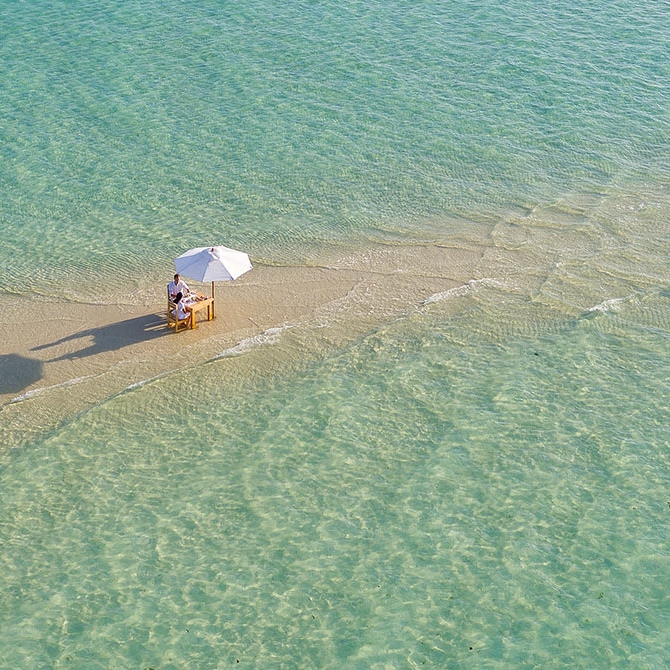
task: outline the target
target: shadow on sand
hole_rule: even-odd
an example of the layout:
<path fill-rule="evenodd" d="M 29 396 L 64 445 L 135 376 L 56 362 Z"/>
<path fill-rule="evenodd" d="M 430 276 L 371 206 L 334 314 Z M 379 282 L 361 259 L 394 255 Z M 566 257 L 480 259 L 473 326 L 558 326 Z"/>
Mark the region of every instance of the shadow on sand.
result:
<path fill-rule="evenodd" d="M 43 377 L 43 362 L 15 354 L 0 355 L 0 394 L 18 393 Z"/>
<path fill-rule="evenodd" d="M 165 316 L 158 314 L 150 314 L 119 322 L 81 331 L 65 337 L 51 343 L 34 347 L 31 351 L 36 351 L 78 340 L 93 339 L 92 343 L 77 351 L 68 353 L 52 359 L 48 362 L 76 359 L 111 351 L 117 350 L 123 347 L 155 339 L 170 334 L 170 330 L 165 327 Z"/>

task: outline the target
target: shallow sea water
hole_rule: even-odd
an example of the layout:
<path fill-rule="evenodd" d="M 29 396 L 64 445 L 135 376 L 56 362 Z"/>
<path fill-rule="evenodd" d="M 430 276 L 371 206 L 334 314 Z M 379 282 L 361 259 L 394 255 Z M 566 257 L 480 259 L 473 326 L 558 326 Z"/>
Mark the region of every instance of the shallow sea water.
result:
<path fill-rule="evenodd" d="M 430 310 L 373 332 L 354 346 L 288 379 L 280 375 L 232 395 L 227 390 L 236 359 L 221 358 L 198 372 L 156 381 L 113 398 L 32 448 L 3 454 L 3 663 L 16 667 L 221 667 L 238 662 L 251 667 L 406 667 L 426 665 L 477 667 L 663 667 L 668 651 L 668 484 L 668 331 L 636 319 L 636 305 L 612 311 L 596 311 L 533 336 L 462 340 Z M 651 309 L 667 313 L 668 296 L 649 296 Z M 182 397 L 179 416 L 164 409 Z M 461 327 L 483 315 L 461 315 Z"/>
<path fill-rule="evenodd" d="M 0 449 L 0 667 L 144 668 L 667 667 L 670 660 L 669 462 L 670 296 L 668 263 L 670 110 L 668 8 L 665 3 L 583 2 L 552 8 L 521 0 L 505 6 L 459 3 L 252 3 L 61 2 L 5 3 L 0 11 L 1 214 L 3 229 L 0 287 L 15 299 L 61 295 L 64 301 L 142 302 L 146 285 L 163 283 L 174 254 L 207 238 L 249 250 L 255 263 L 351 267 L 385 258 L 389 273 L 421 279 L 421 272 L 459 281 L 415 304 L 401 287 L 386 299 L 380 293 L 352 294 L 299 323 L 291 323 L 224 351 L 204 364 L 132 386 L 37 438 L 18 439 Z M 457 249 L 453 268 L 435 266 L 443 249 Z"/>

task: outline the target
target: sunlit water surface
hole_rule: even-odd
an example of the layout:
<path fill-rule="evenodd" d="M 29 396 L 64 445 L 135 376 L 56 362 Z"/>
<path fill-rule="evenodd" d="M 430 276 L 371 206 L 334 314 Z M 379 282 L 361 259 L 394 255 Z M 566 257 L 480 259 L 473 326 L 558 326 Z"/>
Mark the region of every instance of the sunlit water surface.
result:
<path fill-rule="evenodd" d="M 479 260 L 448 275 L 464 281 L 399 310 L 342 348 L 323 346 L 329 318 L 290 325 L 205 363 L 125 390 L 37 439 L 15 442 L 0 451 L 0 666 L 16 668 L 334 667 L 666 667 L 670 662 L 669 460 L 670 296 L 668 267 L 670 83 L 667 3 L 578 2 L 554 8 L 523 0 L 502 7 L 477 3 L 249 3 L 41 2 L 7 3 L 0 10 L 1 218 L 3 229 L 0 287 L 13 296 L 116 303 L 142 300 L 146 286 L 163 282 L 173 256 L 205 239 L 248 250 L 256 263 L 349 265 L 374 245 L 417 249 L 410 270 L 420 277 L 423 248 L 456 247 Z M 375 307 L 363 296 L 332 308 L 340 329 Z"/>

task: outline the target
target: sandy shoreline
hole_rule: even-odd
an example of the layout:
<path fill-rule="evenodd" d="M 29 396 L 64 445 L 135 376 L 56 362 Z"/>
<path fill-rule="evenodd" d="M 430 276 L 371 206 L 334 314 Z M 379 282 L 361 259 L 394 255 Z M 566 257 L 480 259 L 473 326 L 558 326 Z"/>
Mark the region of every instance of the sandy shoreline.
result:
<path fill-rule="evenodd" d="M 0 344 L 0 443 L 7 448 L 57 427 L 61 422 L 135 384 L 215 358 L 239 343 L 271 330 L 308 321 L 318 314 L 338 310 L 346 314 L 349 330 L 362 332 L 392 315 L 424 300 L 433 292 L 448 288 L 458 283 L 440 275 L 439 268 L 454 251 L 439 251 L 434 271 L 418 277 L 412 273 L 403 274 L 393 265 L 378 273 L 365 268 L 258 267 L 235 282 L 216 285 L 217 315 L 211 323 L 202 317 L 196 329 L 175 333 L 166 327 L 162 286 L 142 305 L 103 305 L 59 302 L 55 300 L 15 298 L 0 304 L 3 334 Z M 334 346 L 339 346 L 337 328 L 321 333 Z"/>

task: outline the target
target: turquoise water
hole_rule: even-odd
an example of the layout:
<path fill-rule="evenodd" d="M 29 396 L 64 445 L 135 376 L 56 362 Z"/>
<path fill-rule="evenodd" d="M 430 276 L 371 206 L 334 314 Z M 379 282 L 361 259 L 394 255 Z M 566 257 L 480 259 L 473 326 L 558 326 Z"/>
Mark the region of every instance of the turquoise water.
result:
<path fill-rule="evenodd" d="M 670 660 L 669 477 L 670 290 L 667 251 L 670 240 L 670 8 L 667 3 L 583 2 L 549 6 L 518 0 L 504 6 L 469 2 L 371 3 L 172 2 L 40 2 L 6 2 L 0 9 L 0 215 L 3 229 L 0 286 L 4 294 L 124 303 L 131 288 L 163 282 L 175 254 L 206 239 L 247 250 L 256 264 L 351 266 L 373 249 L 403 250 L 418 276 L 432 249 L 457 248 L 477 259 L 443 273 L 462 282 L 407 305 L 340 347 L 330 344 L 320 315 L 198 366 L 128 388 L 50 432 L 0 449 L 0 666 L 35 668 L 337 667 L 666 667 Z M 357 333 L 357 315 L 376 306 L 373 294 L 327 317 Z"/>
<path fill-rule="evenodd" d="M 132 278 L 164 270 L 165 260 L 211 236 L 251 250 L 257 259 L 275 262 L 303 259 L 305 247 L 413 237 L 426 219 L 447 214 L 480 220 L 528 209 L 574 192 L 600 192 L 640 181 L 667 184 L 668 94 L 667 7 L 662 3 L 582 3 L 550 9 L 530 1 L 510 5 L 424 2 L 408 9 L 407 3 L 274 3 L 174 2 L 130 2 L 5 2 L 1 13 L 2 217 L 9 266 L 3 269 L 1 288 L 52 294 L 54 284 L 74 293 L 82 275 L 104 277 L 123 267 Z"/>

